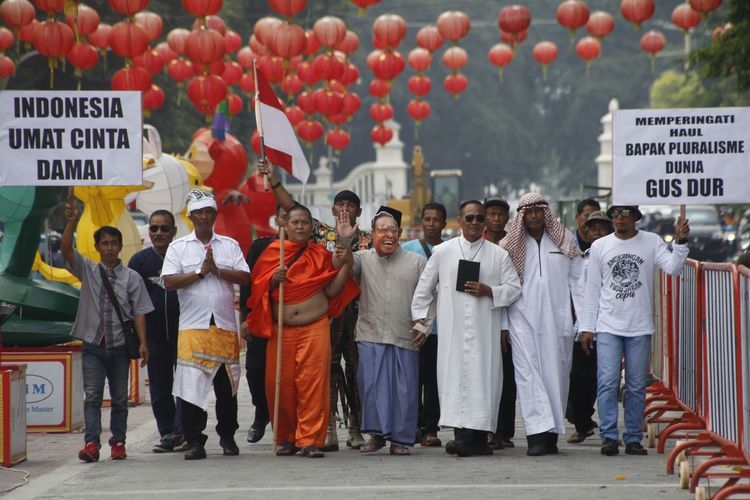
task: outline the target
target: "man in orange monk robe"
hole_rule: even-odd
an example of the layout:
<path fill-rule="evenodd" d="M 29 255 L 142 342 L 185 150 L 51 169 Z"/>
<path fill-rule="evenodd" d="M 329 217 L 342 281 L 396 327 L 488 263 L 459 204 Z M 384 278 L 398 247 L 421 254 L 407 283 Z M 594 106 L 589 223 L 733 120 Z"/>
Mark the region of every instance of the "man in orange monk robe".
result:
<path fill-rule="evenodd" d="M 298 205 L 290 209 L 286 228 L 288 240 L 284 242 L 284 266 L 280 266 L 280 240 L 273 241 L 261 255 L 253 268 L 252 293 L 248 301 L 250 312 L 247 318 L 248 325 L 258 336 L 269 338 L 266 369 L 266 390 L 271 417 L 274 422 L 274 409 L 278 338 L 275 326 L 279 317 L 279 283 L 284 283 L 282 318 L 283 328 L 280 388 L 278 407 L 278 421 L 275 437 L 278 446 L 277 455 L 294 455 L 299 451 L 302 456 L 315 458 L 325 456 L 320 448 L 324 445 L 329 414 L 330 356 L 330 341 L 329 318 L 340 314 L 344 307 L 358 295 L 359 289 L 350 276 L 353 260 L 349 243 L 341 240 L 333 257 L 325 248 L 309 243 L 312 233 L 312 216 L 306 207 Z M 355 234 L 347 217 L 340 217 L 338 223 L 340 240 Z"/>

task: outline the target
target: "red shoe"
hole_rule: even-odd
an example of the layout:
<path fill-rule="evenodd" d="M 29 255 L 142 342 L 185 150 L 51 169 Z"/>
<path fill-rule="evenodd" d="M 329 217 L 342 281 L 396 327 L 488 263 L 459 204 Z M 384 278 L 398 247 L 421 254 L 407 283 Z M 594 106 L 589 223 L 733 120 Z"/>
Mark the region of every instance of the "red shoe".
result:
<path fill-rule="evenodd" d="M 99 447 L 97 443 L 93 442 L 89 442 L 85 444 L 84 448 L 80 450 L 78 455 L 80 460 L 87 462 L 94 462 L 99 460 Z"/>
<path fill-rule="evenodd" d="M 127 455 L 126 453 L 125 444 L 121 442 L 118 442 L 111 445 L 111 458 L 114 460 L 122 460 L 126 459 Z"/>

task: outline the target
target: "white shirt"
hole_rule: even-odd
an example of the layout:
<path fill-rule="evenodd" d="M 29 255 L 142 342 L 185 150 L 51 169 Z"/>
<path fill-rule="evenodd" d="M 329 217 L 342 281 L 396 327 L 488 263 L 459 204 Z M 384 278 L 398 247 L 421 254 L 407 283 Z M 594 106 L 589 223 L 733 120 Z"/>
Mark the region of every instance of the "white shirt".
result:
<path fill-rule="evenodd" d="M 177 290 L 180 304 L 180 314 L 179 329 L 208 329 L 212 314 L 217 327 L 228 331 L 237 332 L 237 323 L 234 306 L 235 292 L 233 284 L 220 279 L 212 273 L 195 283 Z M 172 242 L 167 250 L 162 269 L 162 277 L 175 274 L 190 273 L 201 267 L 206 255 L 206 246 L 211 245 L 215 264 L 219 267 L 250 272 L 239 245 L 234 239 L 214 233 L 208 245 L 204 245 L 195 235 L 194 231 L 189 234 Z"/>

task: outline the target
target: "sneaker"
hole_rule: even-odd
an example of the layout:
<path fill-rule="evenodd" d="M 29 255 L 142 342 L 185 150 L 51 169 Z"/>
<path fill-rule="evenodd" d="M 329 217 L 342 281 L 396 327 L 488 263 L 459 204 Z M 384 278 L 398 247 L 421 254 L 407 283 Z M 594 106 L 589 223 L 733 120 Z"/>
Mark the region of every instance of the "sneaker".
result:
<path fill-rule="evenodd" d="M 640 442 L 632 442 L 626 444 L 625 454 L 630 455 L 643 456 L 648 454 L 647 450 L 642 446 Z"/>
<path fill-rule="evenodd" d="M 431 432 L 424 435 L 419 442 L 421 446 L 426 447 L 442 447 L 442 442 L 437 436 L 437 432 Z"/>
<path fill-rule="evenodd" d="M 608 456 L 613 456 L 619 454 L 618 441 L 610 438 L 604 438 L 601 448 L 601 454 Z"/>
<path fill-rule="evenodd" d="M 183 435 L 179 434 L 174 434 L 176 435 L 172 435 L 172 439 L 173 449 L 174 452 L 182 452 L 186 451 L 189 447 L 188 443 L 185 439 Z"/>
<path fill-rule="evenodd" d="M 353 449 L 358 450 L 366 443 L 359 429 L 353 429 L 349 431 L 349 437 L 346 442 L 347 446 Z"/>
<path fill-rule="evenodd" d="M 78 455 L 80 460 L 87 462 L 95 462 L 99 460 L 99 445 L 94 442 L 89 442 L 85 444 L 84 448 L 80 450 Z"/>
<path fill-rule="evenodd" d="M 170 435 L 166 435 L 161 438 L 159 443 L 155 445 L 151 450 L 155 453 L 168 453 L 174 451 L 174 444 L 172 439 Z"/>
<path fill-rule="evenodd" d="M 116 460 L 123 460 L 127 458 L 126 450 L 125 447 L 125 443 L 118 442 L 111 445 L 111 459 Z"/>

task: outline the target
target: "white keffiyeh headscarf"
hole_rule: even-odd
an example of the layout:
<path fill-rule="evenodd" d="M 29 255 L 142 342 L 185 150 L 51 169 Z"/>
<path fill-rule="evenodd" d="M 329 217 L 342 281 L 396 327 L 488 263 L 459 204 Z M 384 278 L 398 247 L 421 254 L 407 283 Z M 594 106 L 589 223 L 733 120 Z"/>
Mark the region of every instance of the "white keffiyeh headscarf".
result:
<path fill-rule="evenodd" d="M 522 284 L 524 280 L 524 272 L 526 237 L 527 233 L 523 218 L 528 207 L 538 207 L 544 209 L 544 229 L 552 240 L 567 257 L 572 258 L 581 255 L 573 234 L 554 217 L 549 209 L 548 203 L 543 196 L 537 193 L 527 193 L 522 196 L 518 205 L 518 214 L 515 218 L 511 227 L 504 238 L 500 241 L 499 245 L 507 250 L 520 278 Z"/>

